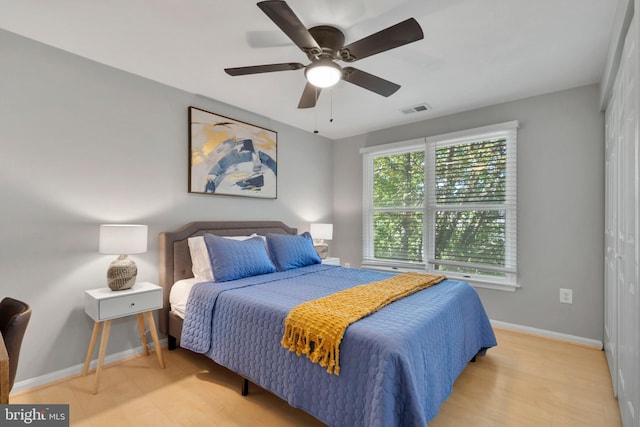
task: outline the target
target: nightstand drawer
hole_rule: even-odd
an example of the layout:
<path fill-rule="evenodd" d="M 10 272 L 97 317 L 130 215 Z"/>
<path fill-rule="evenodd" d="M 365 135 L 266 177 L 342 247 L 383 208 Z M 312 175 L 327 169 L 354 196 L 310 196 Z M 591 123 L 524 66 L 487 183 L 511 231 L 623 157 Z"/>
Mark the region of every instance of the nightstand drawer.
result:
<path fill-rule="evenodd" d="M 85 292 L 85 312 L 96 322 L 132 315 L 162 308 L 163 304 L 162 294 L 162 290 L 159 286 L 145 282 L 138 282 L 131 289 L 119 291 L 113 291 L 108 288 L 102 288 L 91 290 Z"/>
<path fill-rule="evenodd" d="M 104 320 L 147 311 L 162 308 L 162 293 L 152 291 L 143 293 L 133 294 L 125 297 L 113 298 L 102 300 L 99 304 L 99 319 Z"/>

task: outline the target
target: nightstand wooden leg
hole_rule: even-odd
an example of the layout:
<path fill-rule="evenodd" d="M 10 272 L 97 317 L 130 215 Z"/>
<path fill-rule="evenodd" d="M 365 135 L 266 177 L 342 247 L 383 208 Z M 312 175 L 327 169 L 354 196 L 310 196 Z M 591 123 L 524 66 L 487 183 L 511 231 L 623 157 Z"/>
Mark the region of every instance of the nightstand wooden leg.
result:
<path fill-rule="evenodd" d="M 95 322 L 94 325 L 89 344 L 82 373 L 83 376 L 86 376 L 88 372 L 91 360 L 95 347 L 101 324 L 100 322 Z"/>
<path fill-rule="evenodd" d="M 95 379 L 94 394 L 96 394 L 98 390 L 99 384 L 99 378 L 102 368 L 107 348 L 110 331 L 111 325 L 111 320 L 105 320 L 100 345 L 98 362 L 95 375 L 96 375 Z"/>
<path fill-rule="evenodd" d="M 154 344 L 155 351 L 161 368 L 165 368 L 165 363 L 163 358 L 158 336 L 152 312 L 149 311 L 144 313 Z"/>
<path fill-rule="evenodd" d="M 146 340 L 145 328 L 144 319 L 142 313 L 139 313 L 135 316 L 137 317 L 138 327 L 144 355 L 147 356 L 149 355 L 149 351 L 147 339 Z"/>

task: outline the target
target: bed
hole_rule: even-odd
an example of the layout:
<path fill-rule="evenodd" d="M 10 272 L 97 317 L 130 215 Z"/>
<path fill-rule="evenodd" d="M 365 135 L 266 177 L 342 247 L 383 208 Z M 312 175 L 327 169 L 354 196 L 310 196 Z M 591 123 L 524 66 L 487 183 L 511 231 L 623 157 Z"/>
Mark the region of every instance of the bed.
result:
<path fill-rule="evenodd" d="M 497 344 L 491 326 L 477 294 L 466 282 L 448 280 L 399 300 L 349 326 L 340 345 L 340 374 L 336 375 L 283 347 L 281 341 L 286 316 L 292 308 L 305 301 L 322 297 L 349 287 L 389 278 L 395 274 L 321 264 L 314 264 L 271 273 L 245 277 L 220 283 L 212 282 L 194 283 L 188 238 L 209 233 L 220 236 L 280 235 L 297 236 L 297 230 L 277 221 L 192 222 L 175 231 L 160 233 L 160 283 L 164 290 L 164 306 L 159 319 L 160 330 L 168 336 L 170 349 L 180 346 L 202 354 L 284 399 L 292 406 L 302 409 L 330 426 L 426 426 L 452 391 L 453 383 L 467 364 Z M 173 284 L 190 282 L 189 298 L 184 315 L 172 309 L 169 300 Z"/>

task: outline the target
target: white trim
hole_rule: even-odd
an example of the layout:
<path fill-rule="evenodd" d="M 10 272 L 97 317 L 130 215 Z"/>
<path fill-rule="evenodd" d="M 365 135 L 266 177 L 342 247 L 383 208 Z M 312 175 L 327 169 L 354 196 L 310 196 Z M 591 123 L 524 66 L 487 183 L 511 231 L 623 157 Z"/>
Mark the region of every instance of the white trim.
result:
<path fill-rule="evenodd" d="M 425 142 L 425 137 L 408 140 L 378 145 L 368 147 L 364 147 L 360 149 L 360 154 L 374 153 L 377 155 L 386 155 L 393 152 L 398 151 L 405 151 L 408 149 L 420 149 L 424 148 Z"/>
<path fill-rule="evenodd" d="M 548 338 L 551 338 L 596 348 L 599 349 L 603 349 L 603 345 L 602 341 L 562 333 L 541 329 L 525 326 L 510 323 L 494 320 L 490 320 L 492 326 L 504 329 L 536 335 Z"/>
<path fill-rule="evenodd" d="M 466 277 L 445 273 L 448 279 L 462 281 L 466 282 L 475 288 L 480 288 L 503 291 L 514 292 L 521 287 L 520 285 L 507 282 L 500 282 Z M 427 272 L 424 265 L 417 264 L 413 266 L 409 264 L 393 263 L 386 263 L 371 261 L 364 261 L 363 259 L 360 268 L 370 270 L 396 273 L 403 272 Z M 433 272 L 430 274 L 439 274 L 439 272 Z"/>
<path fill-rule="evenodd" d="M 458 267 L 464 267 L 473 269 L 477 269 L 487 271 L 491 271 L 505 273 L 517 273 L 517 270 L 515 268 L 501 267 L 488 264 L 473 263 L 467 262 L 462 262 L 449 260 L 433 259 L 428 259 L 427 262 L 430 265 L 438 265 Z"/>
<path fill-rule="evenodd" d="M 424 143 L 437 142 L 443 140 L 453 140 L 467 138 L 467 137 L 482 138 L 484 135 L 507 131 L 519 128 L 519 121 L 515 120 L 506 122 L 484 126 L 443 134 L 390 143 L 360 148 L 360 154 L 374 153 L 377 155 L 385 155 L 399 150 L 403 151 L 409 149 L 424 147 Z"/>
<path fill-rule="evenodd" d="M 468 282 L 472 287 L 477 288 L 481 288 L 502 291 L 515 292 L 522 287 L 517 284 L 497 282 L 493 282 L 489 281 L 466 278 L 461 279 L 454 277 L 447 277 L 457 280 L 462 280 Z"/>
<path fill-rule="evenodd" d="M 413 265 L 409 263 L 405 264 L 399 262 L 387 263 L 382 262 L 370 261 L 363 260 L 361 266 L 362 269 L 378 271 L 391 272 L 425 272 L 425 268 L 424 264 L 418 264 Z"/>
<path fill-rule="evenodd" d="M 496 278 L 492 280 L 488 275 L 486 278 L 476 275 L 472 277 L 468 277 L 464 274 L 448 272 L 442 272 L 435 271 L 431 274 L 445 274 L 449 279 L 463 281 L 468 283 L 475 288 L 480 288 L 511 292 L 515 292 L 516 290 L 521 288 L 521 286 L 506 280 L 502 281 Z"/>
<path fill-rule="evenodd" d="M 36 377 L 16 382 L 12 388 L 11 393 L 15 393 L 33 388 L 42 386 L 70 377 L 81 373 L 84 367 L 84 363 Z M 117 353 L 109 355 L 105 357 L 105 365 L 117 362 L 143 353 L 143 346 L 130 349 Z M 159 341 L 161 348 L 167 346 L 167 337 Z M 97 363 L 97 359 L 90 362 L 90 369 L 95 369 Z M 149 343 L 149 347 L 152 351 L 154 347 L 153 343 Z"/>
<path fill-rule="evenodd" d="M 612 93 L 615 80 L 618 73 L 626 36 L 634 14 L 634 0 L 621 0 L 618 3 L 613 27 L 609 44 L 608 53 L 600 84 L 600 107 L 603 112 L 606 108 Z"/>
<path fill-rule="evenodd" d="M 519 122 L 515 120 L 513 121 L 506 122 L 469 129 L 439 135 L 431 136 L 426 138 L 426 143 L 436 143 L 445 140 L 449 143 L 457 142 L 456 140 L 472 137 L 474 139 L 480 139 L 486 135 L 490 135 L 499 132 L 503 132 L 519 128 Z"/>

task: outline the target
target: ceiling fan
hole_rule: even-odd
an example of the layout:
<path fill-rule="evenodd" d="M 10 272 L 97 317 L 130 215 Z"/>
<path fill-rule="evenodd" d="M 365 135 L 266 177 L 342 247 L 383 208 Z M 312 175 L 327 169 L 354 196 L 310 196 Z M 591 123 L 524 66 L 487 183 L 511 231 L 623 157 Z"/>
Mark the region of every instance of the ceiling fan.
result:
<path fill-rule="evenodd" d="M 284 0 L 268 0 L 257 3 L 258 7 L 306 54 L 311 63 L 306 66 L 296 62 L 229 68 L 224 69 L 226 73 L 232 76 L 304 69 L 307 82 L 297 108 L 311 108 L 315 106 L 321 89 L 330 87 L 343 80 L 386 97 L 396 92 L 400 85 L 352 67 L 341 67 L 336 61 L 352 62 L 423 39 L 424 35 L 419 24 L 413 17 L 345 46 L 345 38 L 343 32 L 336 27 L 325 25 L 317 26 L 307 29 Z"/>

